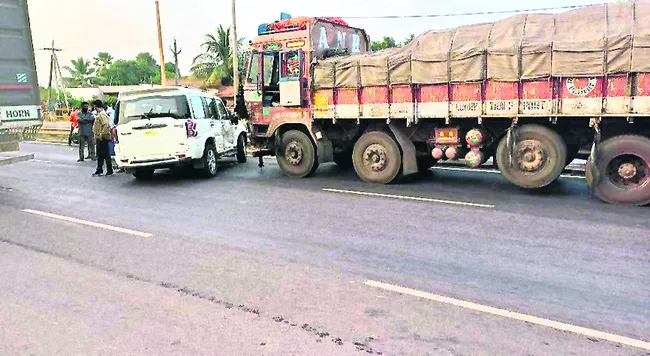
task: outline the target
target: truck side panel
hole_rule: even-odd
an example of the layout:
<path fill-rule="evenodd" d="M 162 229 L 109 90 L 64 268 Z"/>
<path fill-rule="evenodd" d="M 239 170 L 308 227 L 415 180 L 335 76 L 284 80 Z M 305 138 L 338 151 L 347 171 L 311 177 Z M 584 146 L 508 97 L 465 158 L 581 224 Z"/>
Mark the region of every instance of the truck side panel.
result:
<path fill-rule="evenodd" d="M 37 77 L 27 4 L 25 0 L 16 0 L 2 3 L 0 7 L 0 61 L 0 128 L 24 127 L 41 124 L 40 102 Z"/>
<path fill-rule="evenodd" d="M 415 85 L 372 86 L 355 89 L 349 88 L 317 90 L 314 95 L 314 117 L 321 119 L 388 119 L 407 118 L 411 119 L 444 118 L 539 117 L 555 116 L 559 117 L 640 116 L 650 116 L 650 73 L 642 73 L 631 76 L 622 75 L 594 78 L 557 78 L 518 82 L 507 82 L 491 81 L 447 84 Z"/>

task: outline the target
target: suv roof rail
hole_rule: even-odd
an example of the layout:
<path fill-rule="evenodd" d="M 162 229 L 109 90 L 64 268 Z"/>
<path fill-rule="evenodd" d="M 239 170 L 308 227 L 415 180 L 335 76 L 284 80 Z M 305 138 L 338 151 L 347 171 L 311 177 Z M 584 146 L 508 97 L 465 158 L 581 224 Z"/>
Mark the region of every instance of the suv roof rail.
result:
<path fill-rule="evenodd" d="M 149 94 L 170 93 L 177 92 L 198 92 L 205 93 L 199 89 L 188 87 L 173 86 L 171 87 L 161 87 L 153 88 L 137 89 L 124 92 L 120 93 L 119 99 L 126 97 L 142 95 Z"/>

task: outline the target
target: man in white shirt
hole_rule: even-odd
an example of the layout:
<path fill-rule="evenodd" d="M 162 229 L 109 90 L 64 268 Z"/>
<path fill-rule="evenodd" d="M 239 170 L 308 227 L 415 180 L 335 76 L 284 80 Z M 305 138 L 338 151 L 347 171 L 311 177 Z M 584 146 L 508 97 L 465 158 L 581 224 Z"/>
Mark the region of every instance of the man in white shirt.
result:
<path fill-rule="evenodd" d="M 115 112 L 112 106 L 105 105 L 107 106 L 106 113 L 108 115 L 109 119 L 109 124 L 112 129 L 115 125 L 114 120 Z"/>

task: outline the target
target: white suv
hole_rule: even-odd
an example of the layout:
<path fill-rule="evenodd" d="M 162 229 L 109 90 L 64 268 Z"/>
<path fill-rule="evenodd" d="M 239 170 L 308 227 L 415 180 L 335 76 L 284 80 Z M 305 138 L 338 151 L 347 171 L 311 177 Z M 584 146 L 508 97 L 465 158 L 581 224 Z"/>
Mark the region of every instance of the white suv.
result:
<path fill-rule="evenodd" d="M 247 132 L 245 126 L 231 113 L 227 110 L 220 99 L 198 90 L 175 87 L 167 87 L 126 92 L 120 95 L 116 117 L 119 121 L 114 133 L 116 161 L 119 167 L 134 175 L 138 179 L 150 179 L 155 169 L 188 166 L 199 169 L 208 177 L 214 177 L 217 173 L 218 160 L 224 157 L 235 157 L 239 163 L 246 162 L 246 150 Z"/>

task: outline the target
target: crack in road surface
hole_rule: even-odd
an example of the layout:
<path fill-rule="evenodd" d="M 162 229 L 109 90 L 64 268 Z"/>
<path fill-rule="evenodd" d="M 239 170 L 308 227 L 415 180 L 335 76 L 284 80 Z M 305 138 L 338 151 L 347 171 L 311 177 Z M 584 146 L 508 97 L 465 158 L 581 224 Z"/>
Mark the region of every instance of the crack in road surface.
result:
<path fill-rule="evenodd" d="M 131 280 L 158 286 L 166 289 L 173 290 L 181 294 L 210 302 L 228 309 L 235 309 L 239 311 L 252 314 L 258 317 L 265 317 L 258 308 L 249 307 L 245 305 L 219 299 L 216 296 L 207 294 L 191 288 L 164 281 L 158 281 L 136 275 L 132 273 L 118 271 L 113 268 L 107 268 L 99 264 L 88 261 L 72 256 L 72 254 L 62 254 L 50 251 L 34 246 L 18 242 L 3 238 L 0 238 L 0 242 L 13 246 L 22 248 L 27 250 L 61 259 L 108 273 Z M 284 324 L 296 329 L 302 330 L 317 337 L 316 342 L 320 343 L 327 338 L 336 345 L 343 346 L 344 342 L 342 338 L 330 335 L 329 332 L 313 327 L 306 323 L 301 323 L 291 322 L 280 315 L 268 318 L 279 324 Z M 368 345 L 375 338 L 367 338 L 363 343 L 355 341 L 353 343 L 357 351 L 371 354 L 384 355 L 384 352 L 375 350 Z"/>

